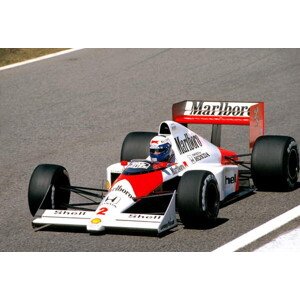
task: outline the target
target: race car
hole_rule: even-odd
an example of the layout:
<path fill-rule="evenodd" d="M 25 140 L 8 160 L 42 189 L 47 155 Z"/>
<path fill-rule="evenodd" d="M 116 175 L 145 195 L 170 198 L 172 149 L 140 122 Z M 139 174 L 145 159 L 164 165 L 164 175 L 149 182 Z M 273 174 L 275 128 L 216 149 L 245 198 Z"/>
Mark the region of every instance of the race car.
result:
<path fill-rule="evenodd" d="M 159 126 L 158 132 L 131 132 L 125 138 L 122 145 L 120 161 L 107 167 L 107 177 L 106 188 L 90 188 L 71 185 L 67 169 L 58 165 L 43 164 L 36 167 L 30 179 L 28 194 L 29 209 L 33 217 L 32 225 L 38 230 L 47 227 L 81 228 L 91 233 L 99 233 L 109 230 L 143 230 L 161 234 L 175 227 L 180 222 L 187 228 L 200 228 L 216 221 L 221 203 L 249 195 L 257 190 L 276 191 L 284 191 L 293 190 L 297 182 L 299 170 L 299 157 L 297 143 L 292 137 L 264 135 L 264 102 L 219 102 L 188 100 L 173 104 L 172 112 L 173 116 L 172 120 L 163 121 Z M 249 153 L 241 154 L 221 147 L 221 125 L 249 125 Z M 187 127 L 191 124 L 212 124 L 212 133 L 210 142 Z M 89 201 L 70 203 L 70 193 L 78 194 Z"/>

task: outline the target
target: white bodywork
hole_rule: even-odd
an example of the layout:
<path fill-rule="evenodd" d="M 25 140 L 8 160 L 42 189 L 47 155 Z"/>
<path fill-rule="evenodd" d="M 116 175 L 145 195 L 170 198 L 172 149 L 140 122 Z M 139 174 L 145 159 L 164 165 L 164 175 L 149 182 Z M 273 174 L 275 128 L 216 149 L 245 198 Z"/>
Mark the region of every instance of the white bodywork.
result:
<path fill-rule="evenodd" d="M 177 176 L 182 176 L 186 171 L 197 170 L 205 170 L 213 173 L 217 180 L 220 194 L 220 201 L 224 200 L 229 195 L 236 191 L 235 183 L 236 183 L 238 176 L 238 165 L 223 165 L 221 162 L 221 153 L 218 147 L 212 144 L 189 129 L 182 125 L 173 121 L 165 121 L 169 128 L 171 133 L 168 137 L 172 144 L 172 148 L 175 154 L 176 161 L 176 165 L 166 168 L 163 172 L 164 181 L 167 181 Z M 110 186 L 112 184 L 111 179 L 111 174 L 116 173 L 121 174 L 125 168 L 120 162 L 107 167 L 107 180 Z M 191 138 L 194 136 L 198 137 L 197 138 L 196 142 L 190 142 L 188 145 L 187 138 Z M 186 151 L 193 147 L 194 145 L 194 150 Z M 150 161 L 150 156 L 145 159 Z M 180 154 L 180 150 L 186 152 Z"/>
<path fill-rule="evenodd" d="M 123 213 L 124 211 L 132 206 L 136 203 L 135 199 L 137 196 L 131 184 L 125 179 L 118 181 L 114 184 L 111 182 L 112 174 L 121 174 L 127 166 L 123 166 L 120 162 L 107 167 L 107 180 L 111 188 L 95 211 L 91 212 L 83 211 L 46 210 L 32 221 L 34 225 L 52 224 L 76 226 L 84 226 L 90 232 L 100 232 L 108 228 L 127 228 L 134 229 L 153 230 L 160 233 L 176 226 L 177 226 L 175 205 L 176 191 L 174 191 L 169 204 L 164 214 Z M 186 172 L 192 170 L 206 170 L 213 173 L 218 183 L 218 187 L 221 201 L 227 196 L 237 191 L 238 171 L 237 165 L 222 165 L 222 157 L 220 149 L 184 126 L 173 121 L 166 121 L 161 124 L 167 125 L 170 131 L 167 135 L 172 144 L 172 149 L 175 155 L 175 163 L 162 170 L 162 181 L 165 182 L 178 176 L 182 176 Z M 150 161 L 150 156 L 145 159 Z"/>

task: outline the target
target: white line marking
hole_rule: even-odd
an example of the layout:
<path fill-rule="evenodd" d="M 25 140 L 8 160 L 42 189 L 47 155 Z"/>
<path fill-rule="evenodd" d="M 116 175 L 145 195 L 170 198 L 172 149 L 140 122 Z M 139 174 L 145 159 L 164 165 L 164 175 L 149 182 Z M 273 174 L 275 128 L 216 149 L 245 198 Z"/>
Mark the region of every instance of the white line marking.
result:
<path fill-rule="evenodd" d="M 288 251 L 299 252 L 300 250 L 300 227 L 297 228 L 286 233 L 281 235 L 270 242 L 254 250 L 254 252 L 271 252 L 269 251 L 276 252 Z"/>
<path fill-rule="evenodd" d="M 17 63 L 13 64 L 5 65 L 7 66 L 0 67 L 0 71 L 1 71 L 13 68 L 31 63 L 47 59 L 62 55 L 66 54 L 83 49 L 84 48 L 74 48 L 76 49 L 71 49 L 60 51 L 50 54 L 27 60 Z"/>
<path fill-rule="evenodd" d="M 300 216 L 300 205 L 296 207 L 271 220 L 256 228 L 239 237 L 224 245 L 211 252 L 219 252 L 224 253 L 229 252 L 233 252 L 253 242 L 263 236 L 271 232 L 287 223 L 296 218 Z"/>

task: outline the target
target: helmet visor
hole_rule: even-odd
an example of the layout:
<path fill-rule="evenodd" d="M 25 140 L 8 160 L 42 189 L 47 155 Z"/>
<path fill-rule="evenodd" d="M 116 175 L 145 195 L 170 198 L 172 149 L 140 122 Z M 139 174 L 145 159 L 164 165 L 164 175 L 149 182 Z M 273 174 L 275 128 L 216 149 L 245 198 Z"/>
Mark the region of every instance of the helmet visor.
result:
<path fill-rule="evenodd" d="M 150 153 L 153 154 L 159 154 L 165 151 L 167 149 L 159 148 L 153 148 L 155 149 L 150 149 Z"/>

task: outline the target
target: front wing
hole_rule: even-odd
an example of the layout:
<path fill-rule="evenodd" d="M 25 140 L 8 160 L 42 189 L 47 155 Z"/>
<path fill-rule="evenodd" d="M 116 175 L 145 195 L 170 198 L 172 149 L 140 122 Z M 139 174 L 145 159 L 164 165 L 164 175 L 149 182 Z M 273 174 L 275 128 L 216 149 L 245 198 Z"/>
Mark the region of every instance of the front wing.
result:
<path fill-rule="evenodd" d="M 127 213 L 127 211 L 108 216 L 102 219 L 94 211 L 74 210 L 63 210 L 47 209 L 45 210 L 39 209 L 34 219 L 31 224 L 38 229 L 53 226 L 80 228 L 92 233 L 102 232 L 108 229 L 121 229 L 138 230 L 151 231 L 155 233 L 160 234 L 176 226 L 177 226 L 176 212 L 175 205 L 176 191 L 174 191 L 169 198 L 169 203 L 164 213 L 147 213 L 139 212 L 133 207 Z"/>

